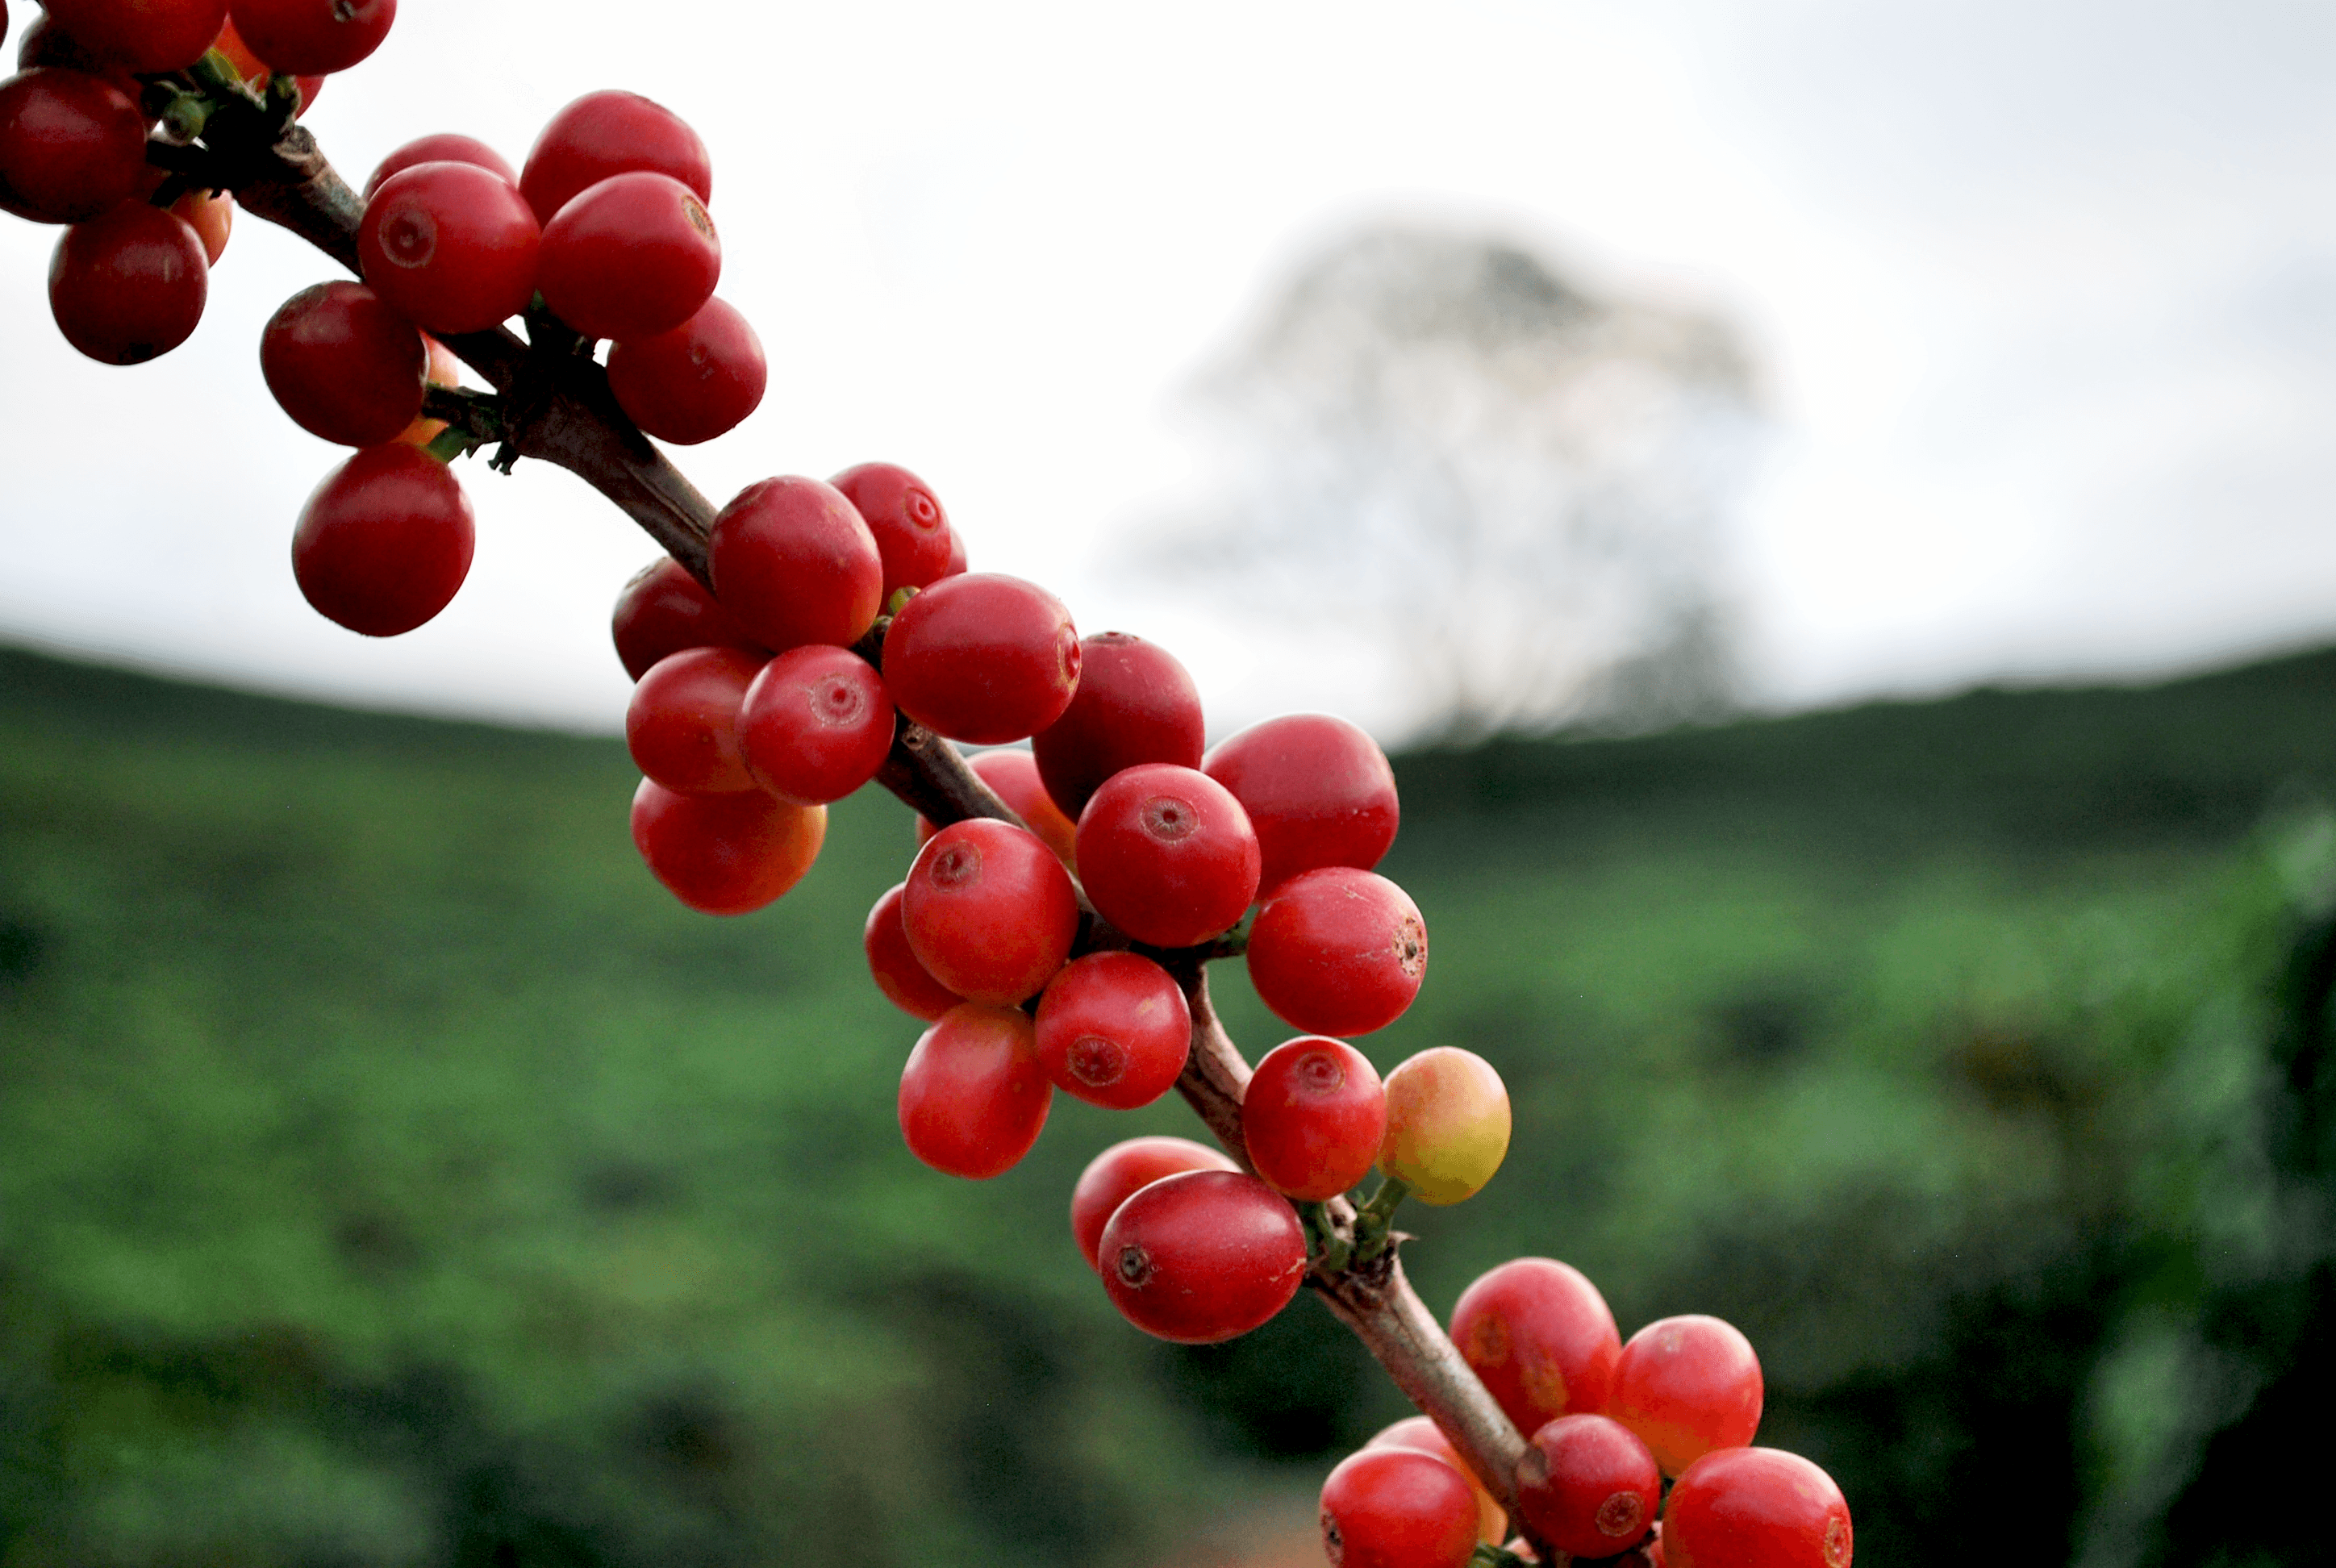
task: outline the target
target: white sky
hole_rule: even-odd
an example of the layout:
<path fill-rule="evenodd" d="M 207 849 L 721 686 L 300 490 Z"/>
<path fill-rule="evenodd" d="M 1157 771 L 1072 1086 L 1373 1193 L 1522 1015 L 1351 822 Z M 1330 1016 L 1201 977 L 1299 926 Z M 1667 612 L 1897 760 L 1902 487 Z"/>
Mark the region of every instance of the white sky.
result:
<path fill-rule="evenodd" d="M 1114 592 L 1100 566 L 1113 541 L 1199 482 L 1182 401 L 1193 375 L 1311 245 L 1389 216 L 1507 228 L 1600 281 L 1716 307 L 1740 322 L 1764 362 L 1777 436 L 1732 544 L 1756 694 L 1784 705 L 1988 678 L 2162 668 L 2336 635 L 2336 6 L 2204 0 L 1637 0 L 1463 5 L 952 5 L 565 4 L 408 0 L 384 51 L 330 86 L 309 122 L 354 183 L 393 145 L 431 130 L 476 133 L 520 161 L 543 118 L 584 90 L 623 85 L 682 112 L 713 148 L 727 297 L 749 315 L 773 355 L 773 392 L 745 427 L 677 461 L 716 502 L 752 479 L 889 457 L 933 482 L 982 566 L 1053 585 L 1089 630 L 1117 623 L 1167 642 L 1200 676 L 1220 726 L 1304 701 L 1377 718 L 1367 687 Z M 576 480 L 534 464 L 510 481 L 468 466 L 482 544 L 463 595 L 431 627 L 386 643 L 348 635 L 309 612 L 289 577 L 287 538 L 303 497 L 339 456 L 277 412 L 257 373 L 258 329 L 282 297 L 333 270 L 316 253 L 256 220 L 238 229 L 195 339 L 156 365 L 122 371 L 79 360 L 48 323 L 42 284 L 53 232 L 0 217 L 0 636 L 366 703 L 606 728 L 619 724 L 627 688 L 606 639 L 609 600 L 651 547 Z"/>

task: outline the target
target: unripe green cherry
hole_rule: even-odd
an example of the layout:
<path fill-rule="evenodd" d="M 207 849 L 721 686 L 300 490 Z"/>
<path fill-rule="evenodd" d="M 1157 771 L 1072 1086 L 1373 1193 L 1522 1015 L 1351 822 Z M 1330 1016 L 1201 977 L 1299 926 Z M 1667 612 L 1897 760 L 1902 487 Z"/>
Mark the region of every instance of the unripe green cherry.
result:
<path fill-rule="evenodd" d="M 1422 1203 L 1437 1206 L 1456 1203 L 1474 1195 L 1487 1183 L 1503 1162 L 1511 1136 L 1511 1111 L 1506 1089 L 1496 1072 L 1482 1058 L 1464 1049 L 1445 1047 L 1422 1051 L 1398 1066 L 1386 1079 L 1387 1125 L 1378 1164 L 1387 1176 L 1403 1182 Z"/>

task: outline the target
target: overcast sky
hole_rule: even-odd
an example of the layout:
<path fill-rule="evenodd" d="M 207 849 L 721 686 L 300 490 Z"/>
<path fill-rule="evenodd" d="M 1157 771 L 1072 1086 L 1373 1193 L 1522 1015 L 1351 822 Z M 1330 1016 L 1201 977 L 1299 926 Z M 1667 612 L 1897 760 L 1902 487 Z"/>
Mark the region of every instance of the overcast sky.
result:
<path fill-rule="evenodd" d="M 2336 6 L 2301 4 L 1962 0 L 1679 0 L 1490 5 L 789 5 L 407 0 L 382 53 L 329 87 L 308 122 L 354 183 L 397 142 L 440 129 L 482 134 L 519 162 L 544 118 L 582 91 L 627 86 L 683 112 L 713 148 L 726 297 L 749 315 L 773 357 L 773 392 L 745 427 L 678 460 L 716 502 L 754 479 L 889 457 L 934 483 L 981 565 L 1047 581 L 1090 630 L 1114 624 L 1163 639 L 1195 668 L 1222 722 L 1306 702 L 1375 718 L 1369 692 L 1113 586 L 1112 543 L 1206 483 L 1188 403 L 1192 379 L 1313 246 L 1389 217 L 1507 229 L 1597 282 L 1723 311 L 1757 351 L 1776 433 L 1730 541 L 1755 696 L 1776 706 L 2008 677 L 2161 670 L 2336 635 Z M 581 483 L 536 464 L 508 480 L 467 465 L 482 539 L 470 584 L 431 627 L 384 643 L 316 618 L 291 583 L 287 542 L 302 498 L 339 456 L 276 411 L 257 373 L 258 329 L 282 297 L 332 271 L 315 252 L 256 221 L 237 231 L 196 338 L 157 365 L 121 371 L 79 360 L 48 322 L 42 285 L 54 232 L 0 217 L 1 636 L 361 702 L 610 728 L 627 692 L 606 638 L 608 602 L 650 547 Z"/>

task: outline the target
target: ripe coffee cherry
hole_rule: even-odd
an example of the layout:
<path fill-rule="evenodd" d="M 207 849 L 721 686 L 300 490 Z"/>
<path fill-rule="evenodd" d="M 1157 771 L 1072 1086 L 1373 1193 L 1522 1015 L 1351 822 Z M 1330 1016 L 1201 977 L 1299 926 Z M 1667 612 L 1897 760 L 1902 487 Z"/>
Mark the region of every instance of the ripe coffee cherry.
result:
<path fill-rule="evenodd" d="M 945 513 L 930 488 L 904 468 L 883 463 L 868 463 L 842 471 L 831 482 L 853 502 L 874 534 L 884 566 L 884 602 L 903 587 L 923 588 L 948 572 L 953 535 Z"/>
<path fill-rule="evenodd" d="M 848 648 L 872 626 L 880 602 L 881 566 L 873 538 L 852 504 L 834 488 L 816 479 L 789 476 L 761 481 L 741 492 L 717 514 L 709 537 L 710 572 L 721 602 L 751 638 L 777 651 L 813 643 Z"/>
<path fill-rule="evenodd" d="M 1579 1270 L 1548 1258 L 1521 1258 L 1504 1262 L 1478 1278 L 1463 1292 L 1451 1315 L 1453 1342 L 1520 1432 L 1530 1433 L 1561 1416 L 1603 1411 L 1622 1348 L 1615 1320 L 1601 1292 Z"/>
<path fill-rule="evenodd" d="M 106 214 L 146 188 L 145 121 L 131 99 L 113 83 L 77 71 L 37 67 L 0 83 L 0 209 L 42 223 L 78 223 Z"/>
<path fill-rule="evenodd" d="M 1388 1125 L 1379 1161 L 1384 1174 L 1404 1182 L 1423 1203 L 1439 1206 L 1460 1203 L 1483 1188 L 1502 1164 L 1511 1134 L 1511 1110 L 1504 1086 L 1490 1065 L 1471 1052 L 1449 1047 L 1424 1050 L 1398 1066 L 1386 1079 Z"/>
<path fill-rule="evenodd" d="M 738 721 L 738 738 L 755 780 L 776 796 L 808 804 L 842 799 L 872 778 L 888 755 L 895 728 L 895 715 L 880 675 L 861 657 L 840 647 L 809 646 L 794 648 L 769 661 L 748 691 Z"/>
<path fill-rule="evenodd" d="M 1032 737 L 1032 749 L 1049 792 L 1066 813 L 1076 820 L 1093 794 L 1118 771 L 1146 763 L 1163 763 L 1198 769 L 1205 745 L 1200 695 L 1182 664 L 1164 649 L 1128 634 L 1106 631 L 1083 639 L 1079 685 L 1061 718 Z"/>
<path fill-rule="evenodd" d="M 293 74 L 326 74 L 353 68 L 375 51 L 388 34 L 396 15 L 396 0 L 229 0 L 229 10 L 238 34 L 261 60 L 268 62 L 277 72 Z"/>
<path fill-rule="evenodd" d="M 1138 941 L 1171 948 L 1192 945 L 1223 931 L 1238 922 L 1255 892 L 1259 862 L 1255 837 L 1237 800 L 1196 769 L 1154 763 L 1121 771 L 1094 794 L 1080 818 L 1076 847 L 1085 886 L 1098 912 Z"/>
<path fill-rule="evenodd" d="M 573 196 L 613 175 L 639 170 L 662 173 L 683 182 L 705 203 L 712 200 L 710 158 L 703 141 L 677 115 L 645 97 L 620 91 L 601 91 L 580 97 L 561 109 L 546 126 L 530 153 L 519 183 L 540 222 L 547 224 Z"/>
<path fill-rule="evenodd" d="M 963 535 L 951 529 L 950 550 L 948 564 L 941 576 L 947 577 L 965 574 L 968 567 L 968 558 Z"/>
<path fill-rule="evenodd" d="M 1668 1568 L 1851 1568 L 1854 1543 L 1848 1507 L 1835 1482 L 1821 1468 L 1800 1456 L 1772 1448 L 1732 1447 L 1706 1454 L 1679 1476 L 1665 1506 L 1662 1542 Z"/>
<path fill-rule="evenodd" d="M 1266 899 L 1252 927 L 1247 958 L 1250 975 L 1261 1000 L 1287 1023 L 1308 1032 L 1349 1037 L 1373 1032 L 1399 1018 L 1417 994 L 1427 961 L 1427 937 L 1417 908 L 1397 885 L 1372 872 L 1346 867 L 1325 867 L 1291 878 Z"/>
<path fill-rule="evenodd" d="M 1186 1344 L 1215 1343 L 1247 1332 L 1274 1317 L 1295 1293 L 1308 1267 L 1303 1232 L 1289 1203 L 1255 1178 L 1243 1174 L 1202 1170 L 1163 1178 L 1142 1188 L 1124 1202 L 1108 1221 L 1097 1249 L 1100 1273 L 1115 1306 L 1136 1327 L 1161 1339 Z"/>
<path fill-rule="evenodd" d="M 1366 1447 L 1405 1447 L 1426 1453 L 1452 1466 L 1469 1485 L 1477 1503 L 1479 1542 L 1499 1545 L 1507 1535 L 1507 1514 L 1429 1417 L 1416 1414 L 1393 1423 L 1368 1441 Z"/>
<path fill-rule="evenodd" d="M 150 360 L 180 346 L 199 325 L 208 297 L 208 265 L 200 241 L 188 225 L 169 212 L 140 202 L 126 202 L 97 219 L 68 227 L 54 252 L 48 283 L 53 315 L 65 339 L 86 356 L 112 365 L 133 365 Z"/>
<path fill-rule="evenodd" d="M 698 648 L 677 652 L 658 662 L 639 680 L 628 705 L 625 731 L 632 758 L 645 774 L 667 789 L 692 794 L 727 794 L 756 787 L 741 745 L 741 704 L 765 661 L 757 654 L 729 648 Z M 795 801 L 803 805 L 823 803 Z"/>
<path fill-rule="evenodd" d="M 430 355 L 420 332 L 363 284 L 333 280 L 306 287 L 282 305 L 263 331 L 259 356 L 264 378 L 284 411 L 302 428 L 328 441 L 355 447 L 392 442 L 420 414 Z"/>
<path fill-rule="evenodd" d="M 1358 1184 L 1377 1161 L 1387 1122 L 1385 1092 L 1377 1071 L 1364 1057 L 1342 1042 L 1320 1037 L 1303 1037 L 1279 1045 L 1260 1062 L 1242 1097 L 1242 1126 L 1251 1163 L 1260 1178 L 1289 1197 L 1304 1202 L 1325 1202 Z"/>
<path fill-rule="evenodd" d="M 664 174 L 638 171 L 613 176 L 577 194 L 544 226 L 537 285 L 553 313 L 587 337 L 628 339 L 664 334 L 684 325 L 710 300 L 722 268 L 719 239 L 703 204 L 689 188 Z"/>
<path fill-rule="evenodd" d="M 442 161 L 414 165 L 385 179 L 366 202 L 357 240 L 364 280 L 394 308 L 430 332 L 444 335 L 484 331 L 523 310 L 534 294 L 540 238 L 534 218 L 517 191 L 497 175 L 469 162 Z"/>
<path fill-rule="evenodd" d="M 231 233 L 235 203 L 228 193 L 190 190 L 170 205 L 168 210 L 195 231 L 203 247 L 208 266 L 216 266 L 227 247 Z"/>
<path fill-rule="evenodd" d="M 1385 755 L 1367 733 L 1346 720 L 1321 714 L 1284 716 L 1253 726 L 1217 745 L 1201 765 L 1243 803 L 1258 833 L 1263 857 L 1261 886 L 1269 891 L 1290 877 L 1319 866 L 1349 866 L 1367 871 L 1377 865 L 1397 835 L 1399 815 L 1396 782 Z"/>
<path fill-rule="evenodd" d="M 467 163 L 489 170 L 516 187 L 519 176 L 498 152 L 482 141 L 461 133 L 433 133 L 408 141 L 383 159 L 367 180 L 362 194 L 368 201 L 384 181 L 402 170 L 425 162 L 450 161 Z"/>
<path fill-rule="evenodd" d="M 1190 1051 L 1191 1017 L 1183 992 L 1165 970 L 1149 959 L 1129 952 L 1097 952 L 1066 965 L 1046 986 L 1037 1011 L 1037 1034 L 1041 1064 L 1055 1085 L 1082 1100 L 1110 1109 L 1131 1109 L 1153 1103 L 1174 1086 Z"/>
<path fill-rule="evenodd" d="M 670 332 L 616 343 L 608 355 L 608 372 L 611 390 L 628 416 L 647 433 L 675 444 L 697 444 L 725 433 L 751 414 L 763 398 L 767 384 L 767 365 L 759 338 L 742 315 L 719 298 L 709 298 L 695 316 Z"/>
<path fill-rule="evenodd" d="M 1406 1446 L 1368 1446 L 1342 1460 L 1325 1481 L 1320 1498 L 1320 1522 L 1325 1552 L 1333 1568 L 1461 1568 L 1472 1559 L 1478 1541 L 1478 1511 L 1474 1493 L 1460 1471 L 1439 1458 Z"/>
<path fill-rule="evenodd" d="M 225 23 L 209 47 L 228 56 L 238 75 L 264 97 L 270 79 L 277 72 L 261 59 L 243 39 L 230 19 Z M 300 101 L 294 118 L 301 118 L 315 102 L 326 79 L 322 73 L 304 73 L 294 76 Z M 369 196 L 373 186 L 369 183 L 365 194 Z"/>
<path fill-rule="evenodd" d="M 1037 1141 L 1050 1106 L 1052 1088 L 1037 1064 L 1031 1020 L 1017 1008 L 965 1002 L 949 1010 L 920 1038 L 903 1070 L 898 1102 L 900 1125 L 909 1149 L 920 1162 L 947 1174 L 975 1180 L 994 1177 L 1017 1164 Z"/>
<path fill-rule="evenodd" d="M 636 846 L 652 873 L 684 904 L 705 914 L 737 915 L 763 908 L 790 890 L 813 864 L 823 842 L 827 818 L 824 806 L 800 807 L 754 790 L 715 795 L 682 795 L 645 778 L 635 793 L 630 823 Z"/>
<path fill-rule="evenodd" d="M 688 571 L 671 557 L 662 556 L 631 578 L 620 594 L 612 615 L 612 633 L 618 654 L 629 677 L 638 680 L 657 661 L 686 648 L 716 646 L 745 648 L 765 653 Z"/>
<path fill-rule="evenodd" d="M 1017 749 L 998 749 L 978 753 L 968 759 L 968 767 L 1051 848 L 1067 870 L 1076 875 L 1076 827 L 1046 794 L 1030 753 Z M 930 823 L 920 813 L 916 820 L 917 841 L 920 845 L 935 832 Z"/>
<path fill-rule="evenodd" d="M 1552 1546 L 1579 1557 L 1606 1557 L 1626 1550 L 1647 1534 L 1661 1499 L 1661 1475 L 1646 1446 L 1628 1429 L 1601 1414 L 1576 1414 L 1547 1422 L 1534 1432 L 1515 1473 L 1520 1513 L 1532 1529 Z"/>
<path fill-rule="evenodd" d="M 1010 1006 L 1037 993 L 1065 963 L 1076 933 L 1079 910 L 1071 880 L 1051 851 L 1027 831 L 994 819 L 969 819 L 941 830 L 919 852 L 907 881 L 902 920 L 912 950 L 936 980 L 971 1000 Z"/>
<path fill-rule="evenodd" d="M 1623 1347 L 1607 1403 L 1607 1413 L 1630 1428 L 1647 1444 L 1666 1475 L 1677 1476 L 1708 1451 L 1747 1446 L 1757 1430 L 1764 1398 L 1764 1382 L 1757 1359 L 1747 1337 L 1725 1320 L 1704 1314 L 1661 1319 L 1640 1329 Z"/>
<path fill-rule="evenodd" d="M 945 578 L 925 589 L 895 615 L 886 637 L 883 670 L 896 702 L 913 720 L 952 740 L 978 745 L 1000 745 L 1027 737 L 1056 721 L 1068 705 L 1080 676 L 1082 652 L 1070 614 L 1058 599 L 1036 585 L 1010 576 L 984 573 Z"/>
<path fill-rule="evenodd" d="M 863 946 L 873 979 L 889 1000 L 910 1015 L 930 1023 L 964 1000 L 932 978 L 910 949 L 901 922 L 901 905 L 905 884 L 896 884 L 879 898 L 869 915 L 863 932 Z"/>
<path fill-rule="evenodd" d="M 393 444 L 362 449 L 326 477 L 306 503 L 291 543 L 295 574 L 304 595 L 320 614 L 352 630 L 375 637 L 397 636 L 426 623 L 450 602 L 467 574 L 474 545 L 474 517 L 458 480 L 445 465 L 417 448 Z"/>
<path fill-rule="evenodd" d="M 1237 1172 L 1239 1166 L 1221 1151 L 1181 1137 L 1153 1135 L 1127 1140 L 1112 1145 L 1089 1163 L 1076 1186 L 1071 1200 L 1070 1217 L 1074 1243 L 1090 1269 L 1102 1272 L 1097 1252 L 1107 1222 L 1127 1198 L 1153 1183 L 1168 1176 L 1198 1170 Z"/>
<path fill-rule="evenodd" d="M 155 73 L 178 71 L 200 60 L 221 29 L 227 12 L 226 0 L 46 0 L 51 22 L 92 53 L 132 72 Z"/>

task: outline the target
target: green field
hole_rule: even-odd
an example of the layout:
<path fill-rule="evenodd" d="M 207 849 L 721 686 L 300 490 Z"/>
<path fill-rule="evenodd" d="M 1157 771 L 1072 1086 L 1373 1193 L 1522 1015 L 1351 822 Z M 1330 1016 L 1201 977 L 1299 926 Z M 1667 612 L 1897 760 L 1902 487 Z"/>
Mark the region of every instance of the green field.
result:
<path fill-rule="evenodd" d="M 1063 1213 L 1077 1170 L 1113 1138 L 1193 1125 L 1177 1101 L 1117 1117 L 1063 1099 L 1032 1157 L 988 1184 L 932 1174 L 900 1148 L 891 1098 L 916 1025 L 881 1001 L 858 955 L 860 920 L 909 858 L 907 813 L 882 797 L 838 806 L 822 862 L 779 906 L 729 922 L 683 911 L 638 866 L 624 827 L 633 774 L 618 744 L 293 705 L 0 651 L 0 1564 L 1112 1564 L 1167 1561 L 1197 1533 L 1314 1485 L 1330 1457 L 1399 1411 L 1390 1390 L 1311 1300 L 1230 1347 L 1174 1351 L 1124 1328 L 1072 1250 Z M 1427 1044 L 1465 1044 L 1495 1063 L 1516 1100 L 1517 1143 L 1494 1185 L 1467 1206 L 1406 1213 L 1408 1265 L 1438 1311 L 1481 1269 L 1518 1252 L 1565 1257 L 1601 1283 L 1625 1330 L 1670 1311 L 1718 1311 L 1750 1333 L 1769 1375 L 1767 1439 L 1810 1453 L 1844 1481 L 1865 1563 L 2305 1562 L 2313 1536 L 2269 1494 L 2294 1388 L 2327 1385 L 2334 1132 L 2323 1050 L 2336 837 L 2336 655 L 2320 654 L 2147 690 L 1984 693 L 1630 740 L 1519 742 L 1398 759 L 1406 822 L 1387 865 L 1427 914 L 1434 958 L 1414 1012 L 1361 1045 L 1383 1070 Z M 1280 1037 L 1231 965 L 1221 985 L 1234 1033 L 1254 1056 Z"/>

